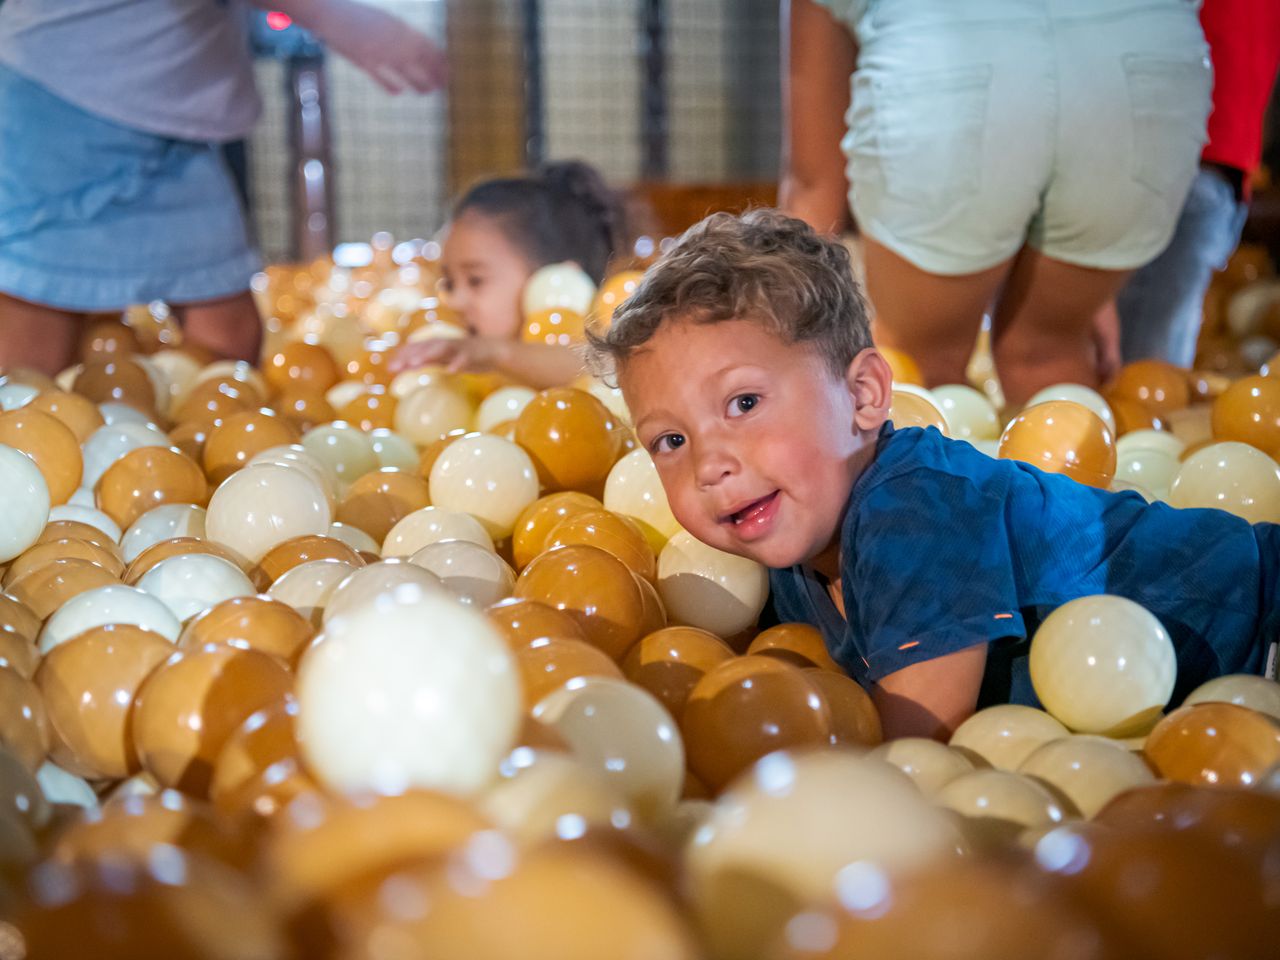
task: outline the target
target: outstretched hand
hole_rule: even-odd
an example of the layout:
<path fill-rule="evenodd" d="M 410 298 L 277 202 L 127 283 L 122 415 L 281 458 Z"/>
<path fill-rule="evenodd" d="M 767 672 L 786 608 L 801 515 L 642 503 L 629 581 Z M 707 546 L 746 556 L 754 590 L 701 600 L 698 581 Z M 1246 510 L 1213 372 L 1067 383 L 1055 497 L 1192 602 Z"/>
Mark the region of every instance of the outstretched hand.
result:
<path fill-rule="evenodd" d="M 445 52 L 433 41 L 401 19 L 381 9 L 361 3 L 339 0 L 328 6 L 322 17 L 312 28 L 330 48 L 352 62 L 390 93 L 395 94 L 408 90 L 426 93 L 442 88 L 448 79 Z"/>
<path fill-rule="evenodd" d="M 407 343 L 397 349 L 388 364 L 390 370 L 396 372 L 428 366 L 443 366 L 448 373 L 469 372 L 485 372 L 494 369 L 497 355 L 497 347 L 494 341 L 475 336 L 461 338 L 437 338 Z"/>

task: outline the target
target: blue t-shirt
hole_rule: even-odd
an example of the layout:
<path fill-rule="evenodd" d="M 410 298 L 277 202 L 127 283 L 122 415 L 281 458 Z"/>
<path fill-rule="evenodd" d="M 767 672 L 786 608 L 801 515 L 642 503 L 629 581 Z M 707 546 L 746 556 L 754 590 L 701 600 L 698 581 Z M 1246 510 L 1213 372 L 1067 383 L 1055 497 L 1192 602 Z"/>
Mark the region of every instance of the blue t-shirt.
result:
<path fill-rule="evenodd" d="M 1174 704 L 1208 678 L 1234 672 L 1262 673 L 1267 647 L 1280 625 L 1274 593 L 1280 560 L 1280 525 L 1249 523 L 1224 511 L 1176 508 L 1146 501 L 1136 492 L 1105 492 L 1017 461 L 992 459 L 965 442 L 947 439 L 936 430 L 884 425 L 874 460 L 853 485 L 841 530 L 841 585 L 847 621 L 841 617 L 819 576 L 801 566 L 771 571 L 772 604 L 780 620 L 809 622 L 821 629 L 832 655 L 851 676 L 866 685 L 908 666 L 985 642 L 990 644 L 979 706 L 1005 702 L 1039 705 L 1027 669 L 1030 638 L 1048 612 L 1077 597 L 1105 593 L 1131 598 L 1157 616 L 1171 636 L 1179 662 Z"/>

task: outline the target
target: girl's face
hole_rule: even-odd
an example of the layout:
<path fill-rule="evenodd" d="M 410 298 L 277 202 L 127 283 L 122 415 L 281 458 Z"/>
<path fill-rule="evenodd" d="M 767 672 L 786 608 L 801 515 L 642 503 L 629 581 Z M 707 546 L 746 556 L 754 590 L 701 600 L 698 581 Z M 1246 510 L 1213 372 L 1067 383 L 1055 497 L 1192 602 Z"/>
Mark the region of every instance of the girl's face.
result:
<path fill-rule="evenodd" d="M 443 273 L 441 292 L 447 304 L 460 314 L 472 334 L 491 339 L 519 339 L 522 325 L 521 297 L 524 285 L 536 268 L 489 217 L 472 212 L 464 214 L 452 222 L 447 231 L 442 250 L 441 262 Z"/>

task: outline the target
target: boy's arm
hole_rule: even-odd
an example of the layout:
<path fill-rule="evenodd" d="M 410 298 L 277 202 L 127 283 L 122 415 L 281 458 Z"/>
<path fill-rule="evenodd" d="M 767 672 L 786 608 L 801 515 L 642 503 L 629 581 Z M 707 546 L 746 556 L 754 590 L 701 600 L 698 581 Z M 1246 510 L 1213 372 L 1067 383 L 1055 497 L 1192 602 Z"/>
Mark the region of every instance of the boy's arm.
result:
<path fill-rule="evenodd" d="M 441 88 L 447 79 L 446 55 L 437 44 L 402 19 L 374 6 L 354 0 L 248 0 L 254 7 L 280 11 L 314 34 L 333 50 L 354 64 L 390 93 L 399 93 L 406 89 L 426 93 Z"/>
<path fill-rule="evenodd" d="M 945 742 L 959 725 L 975 711 L 986 664 L 987 643 L 980 643 L 955 652 L 917 663 L 885 676 L 873 687 L 872 696 L 880 714 L 885 739 L 911 736 L 932 738 Z"/>
<path fill-rule="evenodd" d="M 785 0 L 781 3 L 783 100 L 784 105 L 782 171 L 779 187 L 779 207 L 785 212 L 807 222 L 823 233 L 839 233 L 851 226 L 844 156 L 839 145 L 845 132 L 844 114 L 850 99 L 850 77 L 856 66 L 857 47 L 851 33 L 813 0 Z"/>

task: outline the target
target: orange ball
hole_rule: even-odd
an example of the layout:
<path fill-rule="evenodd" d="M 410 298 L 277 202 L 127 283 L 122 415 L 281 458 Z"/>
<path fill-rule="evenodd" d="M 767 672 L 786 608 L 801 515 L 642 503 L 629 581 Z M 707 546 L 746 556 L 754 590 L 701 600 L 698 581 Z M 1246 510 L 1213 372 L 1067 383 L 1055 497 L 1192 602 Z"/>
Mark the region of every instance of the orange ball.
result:
<path fill-rule="evenodd" d="M 1108 393 L 1105 398 L 1112 410 L 1116 423 L 1117 437 L 1142 429 L 1161 430 L 1168 429 L 1165 421 L 1145 405 L 1137 401 L 1119 397 Z"/>
<path fill-rule="evenodd" d="M 248 716 L 291 695 L 292 675 L 277 658 L 258 651 L 218 644 L 176 652 L 150 676 L 136 695 L 132 738 L 143 767 L 165 787 L 174 787 L 199 798 L 207 796 L 215 760 L 229 737 Z"/>
<path fill-rule="evenodd" d="M 272 447 L 298 443 L 300 436 L 297 428 L 282 418 L 259 410 L 245 410 L 228 416 L 210 430 L 202 451 L 202 463 L 209 480 L 216 485 L 247 464 L 254 455 Z"/>
<path fill-rule="evenodd" d="M 1248 787 L 1254 785 L 1268 769 L 1280 763 L 1280 722 L 1266 715 L 1235 704 L 1208 702 L 1177 709 L 1161 720 L 1146 738 L 1144 755 L 1161 778 L 1177 782 L 1218 787 Z"/>
<path fill-rule="evenodd" d="M 178 537 L 157 542 L 144 550 L 126 567 L 123 577 L 124 582 L 129 585 L 134 585 L 151 569 L 164 560 L 174 556 L 196 553 L 213 555 L 223 558 L 245 570 L 248 565 L 246 561 L 228 548 L 214 541 L 192 537 Z"/>
<path fill-rule="evenodd" d="M 45 620 L 70 599 L 89 590 L 120 583 L 120 579 L 105 568 L 87 559 L 67 557 L 58 559 L 30 571 L 7 586 L 7 590 L 16 599 L 25 604 L 39 617 Z"/>
<path fill-rule="evenodd" d="M 27 679 L 32 679 L 40 662 L 40 654 L 33 637 L 21 634 L 8 624 L 0 625 L 0 668 L 12 669 Z"/>
<path fill-rule="evenodd" d="M 279 417 L 294 426 L 297 430 L 305 432 L 316 426 L 331 422 L 337 418 L 337 413 L 322 393 L 306 386 L 290 386 L 281 391 L 270 405 Z"/>
<path fill-rule="evenodd" d="M 877 347 L 879 351 L 889 365 L 894 382 L 920 386 L 925 386 L 923 373 L 913 357 L 904 351 L 887 347 Z"/>
<path fill-rule="evenodd" d="M 36 684 L 13 669 L 0 668 L 0 747 L 7 748 L 30 772 L 35 773 L 43 763 L 51 746 L 51 733 L 43 698 Z M 0 782 L 0 795 L 8 793 L 6 784 Z M 0 816 L 4 813 L 4 805 L 0 802 Z"/>
<path fill-rule="evenodd" d="M 270 654 L 294 666 L 316 633 L 316 628 L 309 619 L 287 604 L 270 597 L 232 597 L 217 604 L 193 618 L 186 624 L 178 640 L 180 649 L 199 648 L 209 644 L 224 644 L 242 649 L 251 649 Z"/>
<path fill-rule="evenodd" d="M 783 623 L 767 629 L 756 636 L 748 648 L 747 653 L 752 655 L 759 654 L 779 657 L 800 667 L 819 667 L 842 674 L 842 668 L 833 660 L 828 651 L 821 631 L 811 625 L 803 623 Z"/>
<path fill-rule="evenodd" d="M 680 721 L 690 694 L 698 682 L 709 671 L 735 657 L 734 651 L 721 639 L 708 631 L 686 626 L 671 626 L 648 634 L 632 646 L 623 663 L 623 672 L 629 681 L 647 690 L 661 702 L 676 720 Z"/>
<path fill-rule="evenodd" d="M 715 793 L 760 758 L 778 749 L 830 745 L 833 731 L 831 710 L 825 698 L 804 671 L 775 657 L 745 656 L 724 662 L 707 672 L 691 691 L 681 721 L 691 771 Z"/>
<path fill-rule="evenodd" d="M 618 307 L 637 289 L 644 275 L 642 270 L 625 270 L 614 274 L 606 278 L 597 291 L 590 313 L 592 322 L 600 332 L 608 330 L 611 325 L 613 316 Z"/>
<path fill-rule="evenodd" d="M 137 336 L 132 329 L 119 320 L 99 320 L 88 325 L 79 339 L 79 356 L 84 361 L 89 362 L 106 360 L 111 355 L 129 355 L 139 352 L 139 344 Z"/>
<path fill-rule="evenodd" d="M 652 582 L 656 576 L 656 558 L 641 529 L 630 519 L 603 509 L 571 514 L 553 528 L 546 545 L 546 549 L 579 544 L 599 547 L 621 560 L 636 574 Z"/>
<path fill-rule="evenodd" d="M 1238 380 L 1225 390 L 1213 403 L 1211 411 L 1211 422 L 1214 439 L 1220 441 L 1236 441 L 1248 444 L 1275 458 L 1280 456 L 1280 379 L 1258 375 L 1253 375 Z"/>
<path fill-rule="evenodd" d="M 586 642 L 586 634 L 570 614 L 541 602 L 513 597 L 509 597 L 487 608 L 485 612 L 489 620 L 497 627 L 514 651 L 538 641 L 555 640 L 569 640 Z"/>
<path fill-rule="evenodd" d="M 272 816 L 299 795 L 315 792 L 319 788 L 306 772 L 301 758 L 296 735 L 297 703 L 291 698 L 278 701 L 251 715 L 231 734 L 217 757 L 210 786 L 210 797 L 216 808 L 226 816 L 235 817 L 250 812 L 266 817 Z"/>
<path fill-rule="evenodd" d="M 539 309 L 526 317 L 521 336 L 524 342 L 561 346 L 570 346 L 584 341 L 586 320 L 582 314 L 563 308 Z"/>
<path fill-rule="evenodd" d="M 89 630 L 53 648 L 45 657 L 34 678 L 43 696 L 53 734 L 52 759 L 68 771 L 89 779 L 121 779 L 135 774 L 140 766 L 129 734 L 135 696 L 145 679 L 175 651 L 167 637 L 131 624 L 107 624 Z"/>
<path fill-rule="evenodd" d="M 176 424 L 168 433 L 170 445 L 198 463 L 202 461 L 204 449 L 211 427 L 194 421 Z"/>
<path fill-rule="evenodd" d="M 869 694 L 854 680 L 846 674 L 817 667 L 803 667 L 803 672 L 825 699 L 832 713 L 832 744 L 862 747 L 873 747 L 883 742 L 883 731 L 879 714 Z"/>
<path fill-rule="evenodd" d="M 620 436 L 614 429 L 612 414 L 598 399 L 587 392 L 570 388 L 556 388 L 539 392 L 517 418 L 516 440 L 532 457 L 543 485 L 548 491 L 577 490 L 595 495 L 602 493 L 604 481 L 620 453 Z"/>
<path fill-rule="evenodd" d="M 944 415 L 938 406 L 916 393 L 895 389 L 892 393 L 892 399 L 888 417 L 896 428 L 917 427 L 924 428 L 933 427 L 946 436 L 950 436 L 950 430 Z"/>
<path fill-rule="evenodd" d="M 95 490 L 97 506 L 123 529 L 127 528 L 144 513 L 162 504 L 183 503 L 204 506 L 209 502 L 209 488 L 203 471 L 191 458 L 174 449 L 162 447 L 141 447 L 126 454 L 110 466 L 99 480 Z"/>
<path fill-rule="evenodd" d="M 1190 402 L 1190 388 L 1186 371 L 1165 361 L 1155 360 L 1139 360 L 1124 366 L 1106 391 L 1117 398 L 1140 402 L 1160 417 L 1186 407 Z"/>
<path fill-rule="evenodd" d="M 61 539 L 75 539 L 88 541 L 119 557 L 121 552 L 118 544 L 97 527 L 78 521 L 61 520 L 48 522 L 35 544 L 45 543 Z"/>
<path fill-rule="evenodd" d="M 583 545 L 564 547 L 544 553 L 527 566 L 517 580 L 514 593 L 517 598 L 535 600 L 569 613 L 585 633 L 588 640 L 615 660 L 620 660 L 642 633 L 643 599 L 635 578 L 625 564 L 610 554 L 596 547 Z"/>
<path fill-rule="evenodd" d="M 1046 401 L 1025 409 L 1006 426 L 999 445 L 999 457 L 1028 463 L 1046 472 L 1063 474 L 1084 484 L 1104 489 L 1108 488 L 1116 471 L 1117 455 L 1113 437 L 1101 419 L 1082 405 L 1068 401 Z"/>
<path fill-rule="evenodd" d="M 391 468 L 385 468 L 362 475 L 349 487 L 337 509 L 336 521 L 361 529 L 381 545 L 393 526 L 409 514 L 430 505 L 429 488 L 422 478 L 412 473 Z"/>
<path fill-rule="evenodd" d="M 195 424 L 209 429 L 232 414 L 256 408 L 261 404 L 243 384 L 233 381 L 229 382 L 219 378 L 199 382 L 179 401 L 170 414 L 176 424 Z"/>
<path fill-rule="evenodd" d="M 361 349 L 355 357 L 346 362 L 341 379 L 355 381 L 370 385 L 388 386 L 393 378 L 393 375 L 387 366 L 388 353 L 384 346 L 372 345 L 367 348 Z"/>
<path fill-rule="evenodd" d="M 331 353 L 323 346 L 302 341 L 293 341 L 285 344 L 272 354 L 263 365 L 262 371 L 270 387 L 277 393 L 283 393 L 293 388 L 303 387 L 322 394 L 337 383 L 341 377 L 339 368 Z"/>
<path fill-rule="evenodd" d="M 95 430 L 104 425 L 105 421 L 96 404 L 88 398 L 76 393 L 69 393 L 55 390 L 42 393 L 33 398 L 27 406 L 33 410 L 49 414 L 57 419 L 72 432 L 78 443 L 83 444 Z"/>
<path fill-rule="evenodd" d="M 525 508 L 517 518 L 512 537 L 512 549 L 514 564 L 517 569 L 523 569 L 536 557 L 547 549 L 552 531 L 567 518 L 579 514 L 603 510 L 603 504 L 596 498 L 583 493 L 568 491 L 543 496 Z"/>
<path fill-rule="evenodd" d="M 622 679 L 624 675 L 615 662 L 599 649 L 586 642 L 568 639 L 550 640 L 538 640 L 515 651 L 516 662 L 521 678 L 526 711 L 532 709 L 542 698 L 575 678 L 590 676 L 601 676 Z"/>
<path fill-rule="evenodd" d="M 34 641 L 40 632 L 43 622 L 24 604 L 7 594 L 0 593 L 0 629 L 11 629 L 19 635 Z"/>
<path fill-rule="evenodd" d="M 395 425 L 395 413 L 398 399 L 383 387 L 374 387 L 351 400 L 338 411 L 338 418 L 366 432 L 376 429 L 393 429 Z"/>
<path fill-rule="evenodd" d="M 36 464 L 48 486 L 51 505 L 64 504 L 80 485 L 83 465 L 80 443 L 73 432 L 53 415 L 32 409 L 29 405 L 0 413 L 0 443 L 22 451 Z"/>
<path fill-rule="evenodd" d="M 95 403 L 114 402 L 124 403 L 150 416 L 155 416 L 157 399 L 155 387 L 150 375 L 141 364 L 127 356 L 108 356 L 103 359 L 87 362 L 76 376 L 72 384 L 73 391 L 86 397 Z"/>
<path fill-rule="evenodd" d="M 123 577 L 124 565 L 119 554 L 88 541 L 71 538 L 62 538 L 57 540 L 36 544 L 13 560 L 4 574 L 3 583 L 6 588 L 29 573 L 57 560 L 66 559 L 77 559 L 86 560 L 101 567 L 114 577 L 119 578 Z"/>
<path fill-rule="evenodd" d="M 641 627 L 639 634 L 642 637 L 662 629 L 668 625 L 665 607 L 654 583 L 633 572 L 633 577 L 641 595 L 642 604 Z"/>
<path fill-rule="evenodd" d="M 356 550 L 341 540 L 325 535 L 305 534 L 285 541 L 271 548 L 260 560 L 254 572 L 255 585 L 264 590 L 289 571 L 302 564 L 317 560 L 336 560 L 358 567 L 365 566 L 365 561 Z"/>

